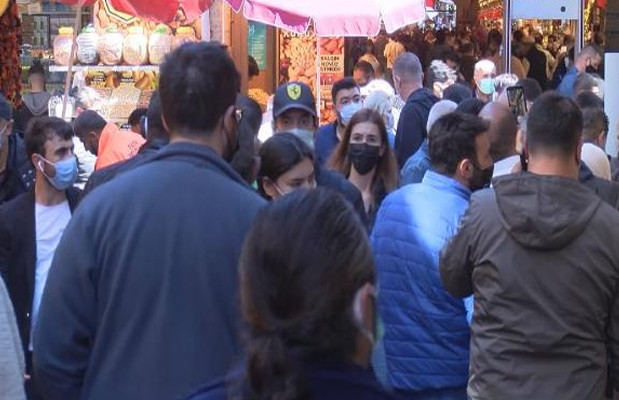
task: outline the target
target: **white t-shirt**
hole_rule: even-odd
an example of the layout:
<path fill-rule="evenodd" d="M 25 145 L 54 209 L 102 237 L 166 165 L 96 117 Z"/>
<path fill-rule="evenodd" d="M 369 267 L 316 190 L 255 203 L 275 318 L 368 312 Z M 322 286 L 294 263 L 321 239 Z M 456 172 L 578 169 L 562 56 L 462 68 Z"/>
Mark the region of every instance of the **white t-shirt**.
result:
<path fill-rule="evenodd" d="M 51 206 L 47 206 L 35 204 L 36 247 L 36 258 L 35 281 L 33 304 L 32 308 L 31 331 L 29 350 L 33 351 L 32 339 L 38 315 L 41 300 L 49 271 L 55 252 L 64 231 L 71 218 L 71 211 L 67 200 L 57 205 Z"/>

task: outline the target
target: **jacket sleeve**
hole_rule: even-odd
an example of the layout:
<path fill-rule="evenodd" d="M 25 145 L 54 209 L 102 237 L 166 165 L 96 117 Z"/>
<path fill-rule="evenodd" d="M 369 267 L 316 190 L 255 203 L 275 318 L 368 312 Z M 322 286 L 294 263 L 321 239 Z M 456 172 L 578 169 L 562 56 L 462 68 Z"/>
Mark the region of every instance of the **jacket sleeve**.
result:
<path fill-rule="evenodd" d="M 475 232 L 475 210 L 472 205 L 467 211 L 461 221 L 459 230 L 455 236 L 450 240 L 440 254 L 439 267 L 444 287 L 452 295 L 458 297 L 467 297 L 473 294 L 472 277 L 473 267 L 472 252 L 472 248 Z"/>
<path fill-rule="evenodd" d="M 0 206 L 0 275 L 2 279 L 6 282 L 8 278 L 8 268 L 9 256 L 10 252 L 11 240 L 5 224 L 6 218 L 4 214 L 4 208 Z"/>
<path fill-rule="evenodd" d="M 86 213 L 81 213 L 79 209 L 67 227 L 56 252 L 48 277 L 34 334 L 34 365 L 41 391 L 46 394 L 46 400 L 79 400 L 84 378 L 89 362 L 95 330 L 96 304 L 94 282 L 95 277 L 92 232 L 87 232 L 87 222 L 84 217 Z"/>
<path fill-rule="evenodd" d="M 612 304 L 610 319 L 608 327 L 608 332 L 610 351 L 610 366 L 609 366 L 611 374 L 610 379 L 614 388 L 615 392 L 619 392 L 619 286 L 615 289 L 614 298 Z"/>

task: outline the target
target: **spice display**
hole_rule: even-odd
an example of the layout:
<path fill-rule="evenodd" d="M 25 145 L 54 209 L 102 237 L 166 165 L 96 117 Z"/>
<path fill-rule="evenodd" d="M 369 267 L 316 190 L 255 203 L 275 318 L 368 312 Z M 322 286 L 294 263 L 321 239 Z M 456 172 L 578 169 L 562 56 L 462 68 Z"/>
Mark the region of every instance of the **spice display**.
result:
<path fill-rule="evenodd" d="M 183 26 L 178 28 L 172 42 L 172 51 L 181 46 L 182 44 L 190 42 L 196 42 L 197 40 L 193 27 Z"/>
<path fill-rule="evenodd" d="M 6 10 L 0 16 L 0 90 L 8 100 L 15 106 L 21 105 L 20 89 L 21 91 L 21 68 L 19 56 L 19 51 L 21 43 L 21 24 L 18 12 L 18 8 L 15 0 L 10 0 Z"/>
<path fill-rule="evenodd" d="M 114 120 L 123 120 L 127 119 L 132 111 L 136 108 L 141 95 L 141 90 L 130 84 L 122 84 L 113 90 L 109 99 L 103 110 L 105 115 Z"/>
<path fill-rule="evenodd" d="M 124 39 L 123 52 L 123 57 L 126 64 L 135 66 L 144 64 L 148 62 L 148 38 L 143 32 L 142 28 L 138 27 L 133 27 L 129 29 L 128 34 Z"/>
<path fill-rule="evenodd" d="M 99 55 L 102 63 L 106 65 L 117 65 L 122 62 L 123 44 L 124 39 L 122 34 L 114 27 L 109 27 L 104 35 L 100 36 L 98 47 Z"/>
<path fill-rule="evenodd" d="M 55 38 L 53 43 L 53 47 L 54 59 L 55 63 L 59 65 L 67 65 L 70 63 L 72 47 L 73 37 L 73 28 L 69 27 L 61 27 L 58 34 Z"/>
<path fill-rule="evenodd" d="M 249 97 L 255 101 L 260 105 L 263 112 L 265 112 L 270 95 L 263 90 L 259 88 L 248 89 L 248 97 Z"/>
<path fill-rule="evenodd" d="M 98 48 L 99 36 L 96 32 L 94 26 L 90 24 L 84 28 L 77 38 L 77 59 L 81 64 L 90 65 L 98 64 Z"/>
<path fill-rule="evenodd" d="M 316 85 L 316 37 L 313 35 L 299 35 L 282 31 L 280 38 L 280 84 L 293 81 L 303 82 L 315 90 Z"/>
<path fill-rule="evenodd" d="M 148 48 L 149 62 L 154 65 L 160 65 L 165 60 L 165 56 L 170 52 L 172 44 L 172 36 L 170 35 L 168 27 L 164 25 L 158 25 L 150 36 Z"/>

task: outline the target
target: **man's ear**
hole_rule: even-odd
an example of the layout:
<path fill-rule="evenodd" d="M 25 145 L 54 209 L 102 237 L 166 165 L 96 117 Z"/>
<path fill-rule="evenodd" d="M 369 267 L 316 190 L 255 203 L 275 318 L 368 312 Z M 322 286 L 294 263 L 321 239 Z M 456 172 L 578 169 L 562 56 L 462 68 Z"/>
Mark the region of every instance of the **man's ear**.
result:
<path fill-rule="evenodd" d="M 234 105 L 231 105 L 226 111 L 223 117 L 223 126 L 226 132 L 236 132 L 237 123 L 236 118 L 235 111 L 236 109 Z"/>
<path fill-rule="evenodd" d="M 468 158 L 460 161 L 457 166 L 456 173 L 457 176 L 465 180 L 469 180 L 473 175 L 474 171 L 474 166 L 472 162 Z"/>

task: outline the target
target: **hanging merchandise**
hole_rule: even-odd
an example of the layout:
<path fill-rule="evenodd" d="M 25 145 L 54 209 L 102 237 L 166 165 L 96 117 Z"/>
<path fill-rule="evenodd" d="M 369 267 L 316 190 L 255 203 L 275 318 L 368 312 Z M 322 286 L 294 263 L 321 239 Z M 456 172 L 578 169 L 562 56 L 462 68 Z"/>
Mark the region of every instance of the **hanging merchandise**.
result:
<path fill-rule="evenodd" d="M 0 91 L 15 107 L 21 103 L 20 91 L 21 89 L 21 68 L 19 54 L 21 42 L 21 25 L 18 12 L 18 8 L 15 0 L 9 0 L 7 4 L 1 3 L 5 0 L 0 0 L 0 6 L 4 8 L 4 12 L 0 13 Z"/>

